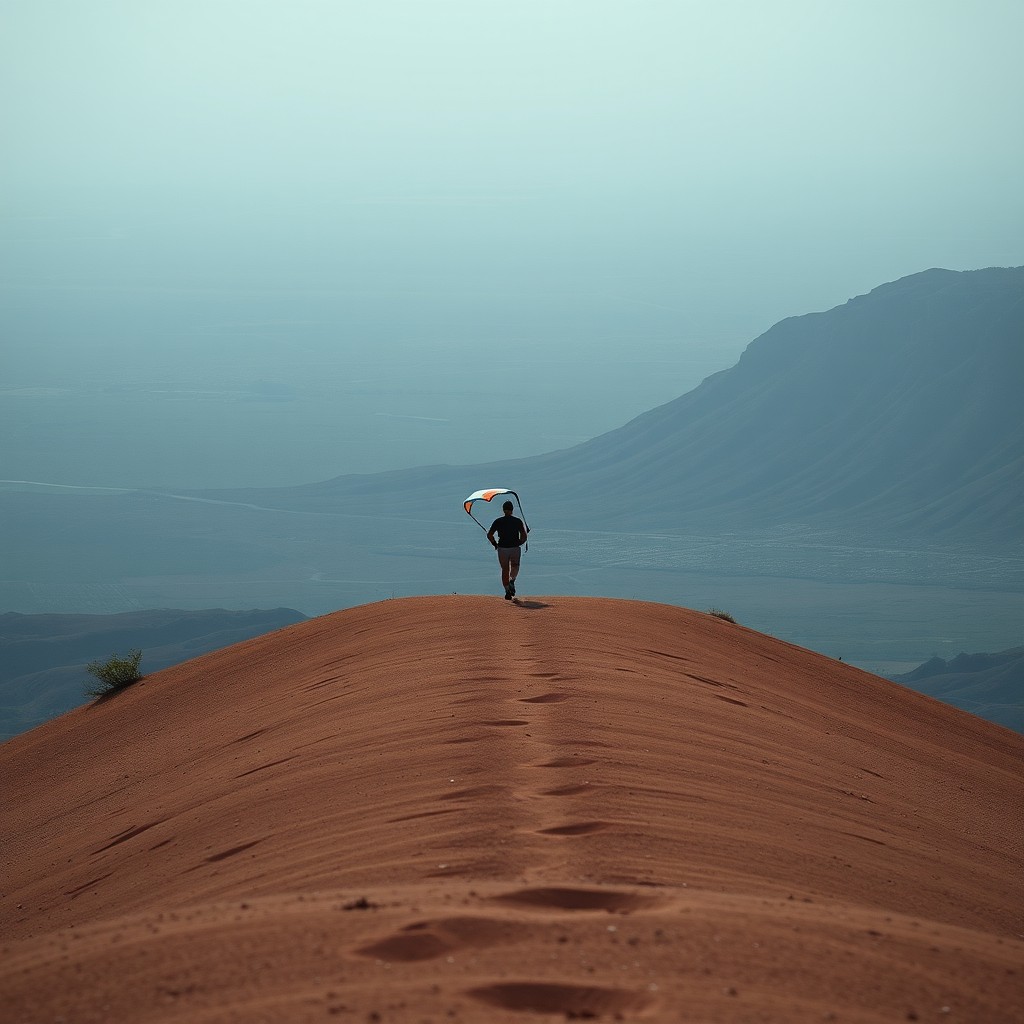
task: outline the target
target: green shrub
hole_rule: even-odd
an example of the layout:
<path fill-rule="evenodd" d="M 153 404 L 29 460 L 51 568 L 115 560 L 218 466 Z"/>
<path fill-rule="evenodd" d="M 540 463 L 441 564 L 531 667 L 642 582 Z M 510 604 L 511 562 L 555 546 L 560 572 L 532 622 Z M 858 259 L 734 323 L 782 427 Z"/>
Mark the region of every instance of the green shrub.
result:
<path fill-rule="evenodd" d="M 731 614 L 723 610 L 716 608 L 708 608 L 708 614 L 712 615 L 731 623 L 736 623 L 736 621 Z"/>
<path fill-rule="evenodd" d="M 101 697 L 109 695 L 127 687 L 144 677 L 138 671 L 142 655 L 141 650 L 132 649 L 124 659 L 113 654 L 106 662 L 94 661 L 86 665 L 86 670 L 100 682 L 85 691 L 88 696 Z"/>

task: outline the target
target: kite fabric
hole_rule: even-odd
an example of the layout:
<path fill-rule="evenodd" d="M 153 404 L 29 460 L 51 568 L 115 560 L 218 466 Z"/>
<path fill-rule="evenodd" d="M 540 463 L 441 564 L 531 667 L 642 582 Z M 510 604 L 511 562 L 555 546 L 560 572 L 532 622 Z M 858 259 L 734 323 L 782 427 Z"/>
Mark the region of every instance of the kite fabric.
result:
<path fill-rule="evenodd" d="M 474 492 L 465 500 L 464 505 L 466 512 L 472 516 L 472 506 L 475 501 L 480 500 L 490 501 L 495 495 L 511 494 L 518 498 L 514 491 L 504 488 L 485 488 Z"/>
<path fill-rule="evenodd" d="M 524 526 L 529 533 L 529 530 L 518 494 L 511 489 L 494 487 L 477 490 L 467 497 L 464 502 L 464 509 L 477 524 L 486 532 L 486 528 L 473 514 L 472 509 L 474 502 L 481 500 L 489 502 L 495 497 L 501 495 L 511 495 L 519 505 L 520 514 L 523 519 Z"/>

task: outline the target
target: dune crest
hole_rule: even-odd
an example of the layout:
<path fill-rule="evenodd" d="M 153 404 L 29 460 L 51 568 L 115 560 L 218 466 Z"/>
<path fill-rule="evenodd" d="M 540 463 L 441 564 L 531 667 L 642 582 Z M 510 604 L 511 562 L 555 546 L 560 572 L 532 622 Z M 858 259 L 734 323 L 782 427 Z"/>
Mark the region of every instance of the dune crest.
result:
<path fill-rule="evenodd" d="M 1010 1020 L 1024 1003 L 1024 889 L 1021 879 L 1023 737 L 860 671 L 705 614 L 643 602 L 551 597 L 516 606 L 494 598 L 450 596 L 382 602 L 316 618 L 156 674 L 114 698 L 81 708 L 0 746 L 3 799 L 0 997 L 15 1021 L 59 1018 L 78 1021 L 532 1020 L 567 1019 L 770 1021 Z"/>

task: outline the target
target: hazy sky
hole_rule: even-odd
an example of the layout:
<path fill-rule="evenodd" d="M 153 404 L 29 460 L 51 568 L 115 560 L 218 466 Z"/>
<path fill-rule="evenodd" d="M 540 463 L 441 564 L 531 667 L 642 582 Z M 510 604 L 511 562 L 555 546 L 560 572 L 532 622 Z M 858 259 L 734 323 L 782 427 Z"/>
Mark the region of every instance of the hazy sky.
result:
<path fill-rule="evenodd" d="M 1023 5 L 1017 0 L 804 0 L 695 3 L 665 0 L 0 0 L 0 286 L 15 310 L 3 328 L 6 351 L 86 344 L 74 329 L 96 312 L 78 310 L 76 295 L 134 293 L 131 324 L 139 323 L 138 289 L 183 296 L 234 289 L 236 294 L 379 295 L 381 316 L 415 346 L 419 314 L 401 319 L 402 296 L 428 296 L 442 308 L 427 340 L 443 365 L 446 337 L 461 323 L 487 348 L 489 324 L 530 345 L 523 309 L 556 309 L 565 322 L 569 362 L 676 340 L 704 353 L 693 372 L 726 368 L 747 342 L 782 317 L 830 307 L 886 281 L 935 266 L 963 269 L 1024 263 Z M 693 386 L 681 369 L 635 397 L 636 411 Z M 494 347 L 496 365 L 513 365 L 512 342 Z M 267 319 L 267 311 L 239 309 L 232 322 Z M 298 299 L 281 316 L 302 320 Z M 606 314 L 615 318 L 616 331 L 601 336 Z M 144 331 L 131 341 L 145 353 Z"/>

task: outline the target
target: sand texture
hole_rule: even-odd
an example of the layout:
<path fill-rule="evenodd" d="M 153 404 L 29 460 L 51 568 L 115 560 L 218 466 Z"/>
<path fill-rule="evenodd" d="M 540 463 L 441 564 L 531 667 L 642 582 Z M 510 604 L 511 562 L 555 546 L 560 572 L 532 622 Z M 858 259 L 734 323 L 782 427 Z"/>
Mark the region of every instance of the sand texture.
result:
<path fill-rule="evenodd" d="M 702 613 L 642 602 L 544 596 L 512 604 L 497 598 L 450 596 L 387 601 L 320 617 L 155 674 L 122 693 L 65 715 L 0 746 L 0 1019 L 6 1024 L 53 1022 L 537 1022 L 572 1019 L 685 1022 L 1010 1022 L 1024 1020 L 1024 738 L 859 670 Z"/>

